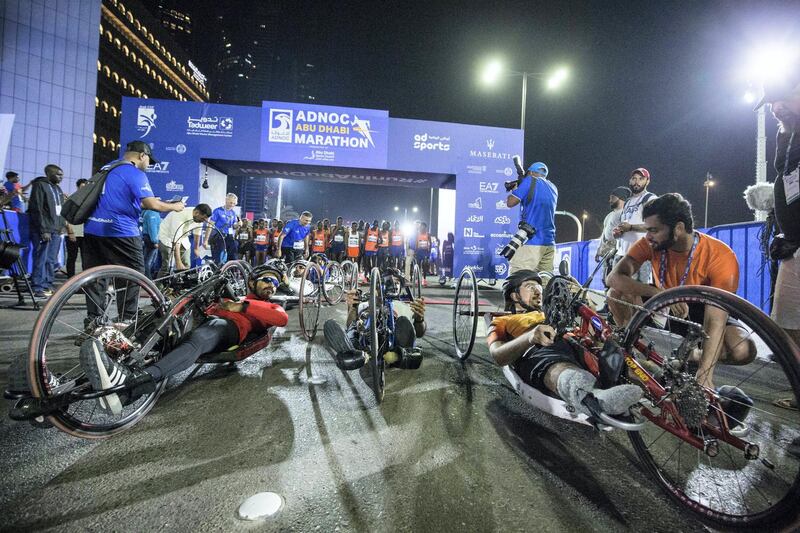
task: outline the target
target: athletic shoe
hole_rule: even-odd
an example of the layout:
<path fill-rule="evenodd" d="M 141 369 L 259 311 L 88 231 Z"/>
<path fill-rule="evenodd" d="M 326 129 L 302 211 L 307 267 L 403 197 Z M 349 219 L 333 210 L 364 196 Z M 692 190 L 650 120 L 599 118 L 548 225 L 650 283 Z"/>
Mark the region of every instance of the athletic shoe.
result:
<path fill-rule="evenodd" d="M 53 296 L 54 292 L 52 289 L 46 289 L 42 291 L 47 297 Z"/>
<path fill-rule="evenodd" d="M 354 370 L 363 367 L 369 358 L 369 354 L 367 352 L 355 349 L 349 339 L 345 330 L 339 323 L 332 319 L 328 319 L 323 326 L 323 333 L 326 342 L 334 352 L 333 357 L 337 367 L 343 370 Z"/>
<path fill-rule="evenodd" d="M 34 299 L 39 300 L 46 300 L 50 297 L 43 291 L 38 291 L 33 294 Z"/>
<path fill-rule="evenodd" d="M 98 405 L 104 412 L 115 415 L 121 414 L 123 406 L 130 404 L 144 394 L 155 391 L 155 382 L 149 374 L 139 371 L 134 371 L 126 366 L 111 359 L 106 353 L 101 342 L 95 339 L 89 339 L 81 345 L 79 360 L 95 392 L 125 384 L 129 386 L 127 390 L 97 398 Z"/>

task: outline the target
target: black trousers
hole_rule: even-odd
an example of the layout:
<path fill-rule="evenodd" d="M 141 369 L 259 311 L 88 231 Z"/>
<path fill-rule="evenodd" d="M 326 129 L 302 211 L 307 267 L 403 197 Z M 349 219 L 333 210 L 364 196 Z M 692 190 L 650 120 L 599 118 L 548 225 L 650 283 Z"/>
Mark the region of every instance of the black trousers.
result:
<path fill-rule="evenodd" d="M 239 331 L 235 323 L 218 317 L 211 317 L 191 332 L 189 337 L 155 364 L 145 369 L 157 381 L 178 373 L 190 367 L 202 355 L 226 350 L 239 343 Z"/>
<path fill-rule="evenodd" d="M 66 258 L 66 269 L 68 277 L 73 277 L 75 273 L 76 262 L 79 252 L 81 257 L 82 268 L 86 269 L 83 253 L 84 246 L 83 245 L 83 241 L 84 237 L 78 236 L 74 242 L 68 238 L 66 240 L 67 260 Z"/>
<path fill-rule="evenodd" d="M 141 237 L 102 237 L 86 234 L 83 241 L 84 248 L 83 259 L 83 266 L 84 270 L 97 266 L 106 265 L 116 265 L 125 266 L 144 274 L 143 242 Z M 118 321 L 123 322 L 135 318 L 138 306 L 139 287 L 135 284 L 124 283 L 115 286 L 118 316 Z M 96 283 L 85 288 L 88 319 L 92 319 L 108 313 L 106 295 L 109 279 L 101 279 Z"/>

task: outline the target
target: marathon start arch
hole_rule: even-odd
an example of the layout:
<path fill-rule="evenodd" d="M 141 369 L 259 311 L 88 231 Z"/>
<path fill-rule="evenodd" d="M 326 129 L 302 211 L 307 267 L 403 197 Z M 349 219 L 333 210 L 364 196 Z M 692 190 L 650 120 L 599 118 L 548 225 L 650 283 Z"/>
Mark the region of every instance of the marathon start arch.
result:
<path fill-rule="evenodd" d="M 506 209 L 503 182 L 516 176 L 511 157 L 523 152 L 523 130 L 394 118 L 385 110 L 366 109 L 265 101 L 260 108 L 254 107 L 125 97 L 123 101 L 121 120 L 121 146 L 135 139 L 149 143 L 159 163 L 150 168 L 148 176 L 155 195 L 163 197 L 188 196 L 190 205 L 209 197 L 201 187 L 205 167 L 209 165 L 225 176 L 254 176 L 455 190 L 455 203 L 449 201 L 439 211 L 440 227 L 455 228 L 455 268 L 457 272 L 467 265 L 474 267 L 480 278 L 505 277 L 509 264 L 497 254 L 514 234 L 519 217 L 517 210 Z"/>

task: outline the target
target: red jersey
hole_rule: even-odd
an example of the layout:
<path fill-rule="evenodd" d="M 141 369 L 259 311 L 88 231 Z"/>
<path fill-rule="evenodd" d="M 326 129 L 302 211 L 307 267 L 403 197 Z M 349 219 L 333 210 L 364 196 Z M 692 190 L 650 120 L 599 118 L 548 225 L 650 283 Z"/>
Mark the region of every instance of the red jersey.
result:
<path fill-rule="evenodd" d="M 235 312 L 224 310 L 217 304 L 208 307 L 205 313 L 232 321 L 239 330 L 239 343 L 243 342 L 250 333 L 261 333 L 274 326 L 284 327 L 288 322 L 288 316 L 286 312 L 280 305 L 258 299 L 253 293 L 244 297 L 248 304 L 247 308 L 242 312 Z"/>
<path fill-rule="evenodd" d="M 324 253 L 327 247 L 327 233 L 323 230 L 313 231 L 313 239 L 312 252 L 317 253 Z"/>
<path fill-rule="evenodd" d="M 378 238 L 379 230 L 375 229 L 368 229 L 366 233 L 365 251 L 373 252 L 377 250 L 378 244 Z"/>
<path fill-rule="evenodd" d="M 384 248 L 389 247 L 389 232 L 388 230 L 380 232 L 380 236 L 379 247 Z"/>

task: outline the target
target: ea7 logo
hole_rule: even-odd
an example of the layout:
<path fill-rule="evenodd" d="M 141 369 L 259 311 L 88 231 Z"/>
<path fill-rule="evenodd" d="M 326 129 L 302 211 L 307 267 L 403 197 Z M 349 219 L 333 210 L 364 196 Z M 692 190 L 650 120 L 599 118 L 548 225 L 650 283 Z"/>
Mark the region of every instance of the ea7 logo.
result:
<path fill-rule="evenodd" d="M 509 224 L 512 222 L 511 221 L 510 217 L 506 216 L 499 216 L 495 218 L 494 223 L 497 224 Z"/>
<path fill-rule="evenodd" d="M 147 171 L 153 173 L 167 173 L 170 162 L 166 161 L 161 161 L 161 162 L 153 164 L 148 167 Z"/>
<path fill-rule="evenodd" d="M 498 193 L 499 183 L 493 182 L 480 182 L 479 187 L 481 193 Z"/>

